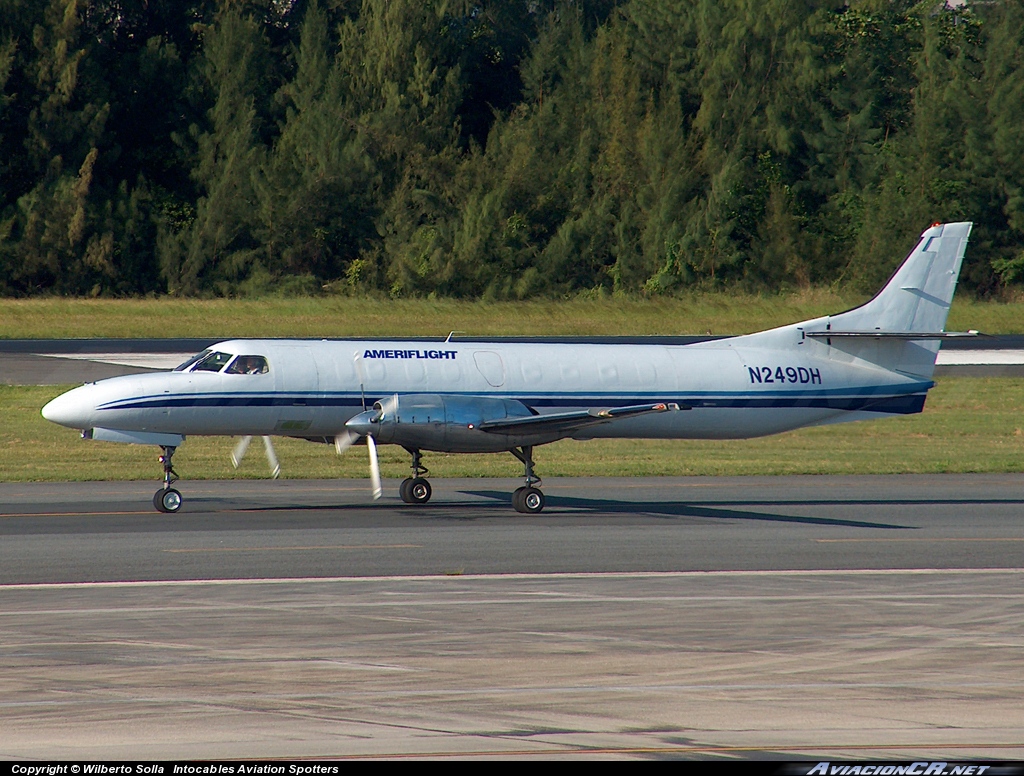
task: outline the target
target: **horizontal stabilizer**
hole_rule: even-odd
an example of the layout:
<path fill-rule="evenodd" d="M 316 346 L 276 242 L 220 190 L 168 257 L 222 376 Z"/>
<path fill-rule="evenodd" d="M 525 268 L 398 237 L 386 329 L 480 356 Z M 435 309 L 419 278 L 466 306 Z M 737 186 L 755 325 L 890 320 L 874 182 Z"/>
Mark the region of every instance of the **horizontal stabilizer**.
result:
<path fill-rule="evenodd" d="M 909 332 L 872 330 L 854 331 L 826 330 L 804 331 L 804 337 L 823 338 L 878 338 L 908 340 L 936 340 L 960 338 L 971 338 L 981 336 L 979 332 L 974 330 L 963 332 Z"/>
<path fill-rule="evenodd" d="M 606 423 L 614 420 L 654 413 L 692 409 L 689 407 L 676 404 L 659 403 L 606 409 L 593 409 L 501 419 L 483 422 L 477 427 L 482 431 L 508 434 L 524 432 L 537 433 L 548 433 L 557 432 L 570 433 L 589 426 Z"/>

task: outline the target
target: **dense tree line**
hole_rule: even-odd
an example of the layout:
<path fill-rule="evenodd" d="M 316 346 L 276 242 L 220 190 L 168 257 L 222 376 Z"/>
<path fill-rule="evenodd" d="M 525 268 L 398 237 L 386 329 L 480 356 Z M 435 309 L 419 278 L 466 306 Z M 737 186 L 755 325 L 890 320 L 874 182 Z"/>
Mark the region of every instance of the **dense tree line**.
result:
<path fill-rule="evenodd" d="M 947 9 L 941 2 L 762 0 L 0 0 L 0 293 L 231 295 L 286 290 L 510 298 L 601 291 L 653 294 L 737 284 L 755 291 L 844 281 L 869 289 L 885 278 L 920 230 L 933 221 L 970 219 L 976 223 L 965 279 L 983 295 L 1024 279 L 1024 0 L 999 0 Z"/>

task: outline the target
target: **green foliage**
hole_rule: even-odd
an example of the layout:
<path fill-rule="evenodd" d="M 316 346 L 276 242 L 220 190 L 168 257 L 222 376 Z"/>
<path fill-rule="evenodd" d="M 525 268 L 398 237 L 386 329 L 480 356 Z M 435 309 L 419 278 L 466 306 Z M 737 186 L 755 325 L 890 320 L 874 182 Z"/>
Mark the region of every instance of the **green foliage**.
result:
<path fill-rule="evenodd" d="M 264 165 L 255 173 L 256 217 L 252 232 L 261 246 L 263 272 L 273 277 L 299 276 L 333 278 L 343 275 L 371 235 L 375 208 L 371 194 L 380 184 L 377 164 L 370 151 L 370 139 L 357 125 L 358 112 L 352 111 L 346 93 L 346 75 L 340 62 L 330 63 L 331 44 L 326 14 L 314 3 L 310 4 L 302 25 L 294 79 L 281 87 L 277 99 L 286 107 L 280 133 Z"/>
<path fill-rule="evenodd" d="M 0 293 L 239 295 L 316 292 L 507 299 L 586 294 L 655 295 L 721 287 L 774 291 L 840 282 L 873 290 L 899 261 L 911 237 L 934 220 L 971 219 L 976 225 L 963 278 L 982 295 L 1024 282 L 1024 1 L 1008 0 L 950 8 L 908 0 L 862 0 L 845 4 L 800 0 L 340 0 L 267 1 L 151 0 L 147 3 L 0 0 Z"/>
<path fill-rule="evenodd" d="M 253 177 L 265 157 L 259 139 L 261 117 L 256 107 L 263 102 L 267 64 L 267 40 L 253 19 L 229 7 L 206 34 L 202 58 L 202 77 L 214 97 L 204 128 L 194 124 L 189 131 L 197 143 L 192 175 L 200 194 L 196 207 L 196 215 L 188 230 L 165 238 L 161 244 L 162 273 L 172 294 L 193 294 L 212 288 L 223 293 L 247 276 L 257 261 L 257 243 L 251 228 L 251 213 L 256 200 Z"/>

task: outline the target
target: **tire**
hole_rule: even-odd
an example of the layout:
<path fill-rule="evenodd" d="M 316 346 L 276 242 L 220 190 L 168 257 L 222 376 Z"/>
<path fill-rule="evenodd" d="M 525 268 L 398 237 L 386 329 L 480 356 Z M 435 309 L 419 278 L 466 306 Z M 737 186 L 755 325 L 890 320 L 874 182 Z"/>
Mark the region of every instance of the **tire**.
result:
<path fill-rule="evenodd" d="M 524 513 L 525 511 L 521 502 L 523 492 L 528 488 L 525 487 L 520 487 L 513 492 L 512 497 L 512 504 L 516 512 Z"/>
<path fill-rule="evenodd" d="M 172 488 L 159 490 L 154 494 L 153 503 L 156 509 L 163 513 L 176 513 L 180 508 L 183 500 L 180 492 Z"/>
<path fill-rule="evenodd" d="M 408 489 L 408 493 L 411 499 L 409 503 L 422 504 L 426 503 L 430 500 L 432 493 L 432 489 L 428 481 L 423 478 L 414 478 L 410 483 Z"/>
<path fill-rule="evenodd" d="M 432 491 L 431 486 L 427 480 L 423 478 L 407 478 L 401 483 L 400 490 L 400 494 L 402 501 L 408 504 L 422 504 L 427 502 L 431 499 Z"/>
<path fill-rule="evenodd" d="M 530 488 L 525 488 L 520 496 L 521 511 L 528 514 L 535 514 L 540 512 L 544 509 L 545 503 L 545 497 L 541 491 L 532 487 Z"/>

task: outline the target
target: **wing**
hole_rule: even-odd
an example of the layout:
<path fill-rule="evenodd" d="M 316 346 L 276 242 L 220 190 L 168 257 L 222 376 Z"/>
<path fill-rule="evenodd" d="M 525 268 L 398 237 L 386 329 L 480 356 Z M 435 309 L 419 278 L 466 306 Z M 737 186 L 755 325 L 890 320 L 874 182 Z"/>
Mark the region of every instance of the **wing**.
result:
<path fill-rule="evenodd" d="M 692 407 L 676 404 L 659 403 L 606 409 L 593 409 L 491 420 L 480 423 L 477 428 L 481 431 L 506 434 L 519 433 L 561 433 L 568 434 L 587 427 L 625 418 L 663 412 L 688 410 Z"/>

